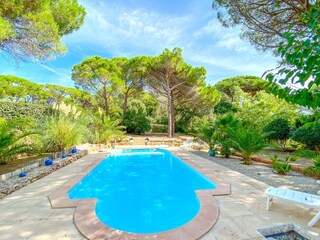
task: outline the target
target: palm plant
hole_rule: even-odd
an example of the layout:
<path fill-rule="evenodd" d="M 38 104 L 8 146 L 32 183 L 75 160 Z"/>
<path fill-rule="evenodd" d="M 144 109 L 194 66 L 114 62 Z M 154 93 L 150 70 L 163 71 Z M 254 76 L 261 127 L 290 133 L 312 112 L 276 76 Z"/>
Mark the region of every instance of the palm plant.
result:
<path fill-rule="evenodd" d="M 229 129 L 234 129 L 239 125 L 239 121 L 235 119 L 233 115 L 229 114 L 226 114 L 216 121 L 217 135 L 217 140 L 221 146 L 220 151 L 220 153 L 226 157 L 227 159 L 232 153 L 231 149 L 232 147 L 232 141 L 229 140 L 228 133 Z"/>
<path fill-rule="evenodd" d="M 215 146 L 217 142 L 216 135 L 215 136 L 216 130 L 215 126 L 209 123 L 207 123 L 198 131 L 197 136 L 199 138 L 203 141 L 208 144 L 209 148 L 209 151 L 213 151 Z"/>
<path fill-rule="evenodd" d="M 306 174 L 315 176 L 320 177 L 320 154 L 317 152 L 309 150 L 304 150 L 306 151 L 301 151 L 296 153 L 295 155 L 300 157 L 304 157 L 307 158 L 312 159 L 313 163 L 313 165 L 307 168 L 305 171 Z"/>
<path fill-rule="evenodd" d="M 297 159 L 297 157 L 295 156 L 286 155 L 285 159 L 280 159 L 278 155 L 276 154 L 272 156 L 270 156 L 270 157 L 272 161 L 272 166 L 275 171 L 279 174 L 284 175 L 290 171 L 291 171 L 292 166 L 291 168 L 290 162 L 295 162 Z"/>
<path fill-rule="evenodd" d="M 235 129 L 229 129 L 228 131 L 228 135 L 230 138 L 232 142 L 232 147 L 241 154 L 243 155 L 244 164 L 249 165 L 252 163 L 251 157 L 253 154 L 258 152 L 263 149 L 266 145 L 264 141 L 264 136 L 260 134 L 252 127 L 249 127 L 239 126 Z"/>
<path fill-rule="evenodd" d="M 99 115 L 92 116 L 90 120 L 89 126 L 88 128 L 89 132 L 87 136 L 87 140 L 92 143 L 103 143 L 107 144 L 110 142 L 120 140 L 124 137 L 123 126 L 119 126 L 120 122 L 120 120 L 113 120 L 108 116 L 103 116 L 103 118 Z"/>
<path fill-rule="evenodd" d="M 16 120 L 0 121 L 0 164 L 5 164 L 9 161 L 17 158 L 19 155 L 29 153 L 38 153 L 37 149 L 30 144 L 26 143 L 26 138 L 31 135 L 37 132 L 26 131 L 22 132 L 22 126 L 25 126 L 25 121 L 21 120 Z"/>

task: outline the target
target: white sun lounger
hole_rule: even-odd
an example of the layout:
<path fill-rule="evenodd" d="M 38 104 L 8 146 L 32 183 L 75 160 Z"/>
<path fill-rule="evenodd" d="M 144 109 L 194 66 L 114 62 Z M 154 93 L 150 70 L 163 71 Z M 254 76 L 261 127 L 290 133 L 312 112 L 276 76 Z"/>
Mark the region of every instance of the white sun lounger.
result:
<path fill-rule="evenodd" d="M 267 196 L 267 210 L 269 210 L 270 206 L 270 205 L 273 201 L 273 197 L 274 197 L 287 201 L 300 204 L 309 208 L 315 209 L 319 211 L 318 212 L 308 224 L 309 227 L 312 227 L 320 218 L 320 196 L 292 190 L 278 188 L 270 187 L 264 192 Z"/>

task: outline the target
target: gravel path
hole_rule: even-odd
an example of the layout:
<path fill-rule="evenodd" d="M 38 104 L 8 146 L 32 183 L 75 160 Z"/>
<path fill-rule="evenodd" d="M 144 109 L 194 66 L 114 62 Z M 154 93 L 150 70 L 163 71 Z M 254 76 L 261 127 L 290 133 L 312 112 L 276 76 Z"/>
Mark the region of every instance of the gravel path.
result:
<path fill-rule="evenodd" d="M 255 162 L 251 165 L 244 165 L 239 158 L 228 158 L 210 157 L 207 152 L 203 151 L 195 151 L 193 150 L 189 152 L 197 155 L 207 159 L 213 162 L 243 174 L 272 186 L 277 187 L 283 187 L 304 192 L 315 194 L 320 194 L 320 182 L 312 178 L 296 172 L 292 171 L 286 175 L 279 175 L 273 172 L 273 168 L 268 165 L 260 163 Z"/>

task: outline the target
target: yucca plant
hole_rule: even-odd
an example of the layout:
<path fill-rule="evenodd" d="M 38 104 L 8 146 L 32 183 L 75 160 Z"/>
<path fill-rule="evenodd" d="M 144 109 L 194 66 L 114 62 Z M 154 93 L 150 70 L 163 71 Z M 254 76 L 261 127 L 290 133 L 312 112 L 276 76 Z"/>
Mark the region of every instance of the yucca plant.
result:
<path fill-rule="evenodd" d="M 15 159 L 20 155 L 25 154 L 38 153 L 38 151 L 33 145 L 26 142 L 26 138 L 31 135 L 37 132 L 24 131 L 23 126 L 27 126 L 27 123 L 21 119 L 16 120 L 6 120 L 8 121 L 2 120 L 0 122 L 0 164 L 7 164 L 8 161 Z"/>
<path fill-rule="evenodd" d="M 43 140 L 46 151 L 50 151 L 52 152 L 57 151 L 61 151 L 82 142 L 83 137 L 85 130 L 84 126 L 76 119 L 73 119 L 62 114 L 58 115 L 47 118 L 44 124 L 43 129 Z"/>
<path fill-rule="evenodd" d="M 253 127 L 249 127 L 239 126 L 235 129 L 229 129 L 228 131 L 228 135 L 232 143 L 232 147 L 241 154 L 243 155 L 244 164 L 248 165 L 252 164 L 252 162 L 251 158 L 253 154 L 258 152 L 268 145 L 264 142 L 264 135 L 259 134 Z"/>
<path fill-rule="evenodd" d="M 296 153 L 295 155 L 301 157 L 303 157 L 311 159 L 313 161 L 313 165 L 309 167 L 305 170 L 305 173 L 308 175 L 319 177 L 320 177 L 320 155 L 318 152 L 309 150 L 304 150 L 306 151 L 301 151 Z"/>

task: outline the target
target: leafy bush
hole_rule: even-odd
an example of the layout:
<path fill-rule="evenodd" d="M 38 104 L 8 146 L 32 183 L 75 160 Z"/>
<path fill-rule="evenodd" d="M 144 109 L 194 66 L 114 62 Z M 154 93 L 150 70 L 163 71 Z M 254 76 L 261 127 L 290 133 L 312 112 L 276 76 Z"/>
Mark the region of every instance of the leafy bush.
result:
<path fill-rule="evenodd" d="M 218 103 L 214 108 L 214 113 L 221 114 L 223 114 L 233 112 L 237 112 L 237 110 L 231 103 L 224 101 L 222 101 Z"/>
<path fill-rule="evenodd" d="M 45 116 L 51 116 L 54 112 L 54 111 L 50 105 L 44 104 L 31 103 L 11 102 L 7 102 L 1 101 L 0 108 L 0 118 L 11 119 L 21 118 L 26 117 L 30 117 L 38 121 L 44 120 Z"/>
<path fill-rule="evenodd" d="M 151 127 L 152 125 L 151 131 L 154 133 L 167 133 L 168 131 L 168 125 L 162 124 L 152 124 Z"/>
<path fill-rule="evenodd" d="M 284 175 L 290 171 L 291 171 L 291 165 L 288 163 L 291 162 L 295 162 L 297 159 L 297 157 L 295 156 L 286 155 L 285 159 L 279 159 L 278 155 L 273 155 L 275 156 L 271 156 L 272 164 L 273 169 L 279 174 L 280 174 Z"/>
<path fill-rule="evenodd" d="M 307 168 L 305 171 L 306 174 L 311 176 L 315 176 L 319 177 L 320 175 L 320 154 L 316 152 L 308 150 L 304 151 L 298 152 L 295 154 L 298 156 L 307 158 L 312 159 L 313 163 L 313 165 Z"/>
<path fill-rule="evenodd" d="M 220 154 L 227 158 L 235 152 L 231 150 L 233 145 L 232 146 L 232 141 L 230 139 L 226 139 L 221 141 L 220 142 L 221 146 L 220 150 Z"/>
<path fill-rule="evenodd" d="M 129 105 L 127 111 L 125 115 L 124 123 L 126 128 L 127 133 L 141 134 L 151 130 L 151 126 L 150 121 L 147 117 L 146 107 L 143 102 L 142 102 L 138 100 L 132 100 Z"/>
<path fill-rule="evenodd" d="M 203 141 L 208 144 L 209 148 L 209 150 L 213 150 L 215 146 L 217 143 L 216 134 L 215 136 L 216 130 L 215 125 L 208 123 L 206 125 L 202 126 L 202 127 L 198 133 L 197 132 L 197 137 L 201 139 Z"/>
<path fill-rule="evenodd" d="M 216 121 L 215 125 L 217 129 L 217 140 L 221 146 L 220 153 L 227 158 L 232 154 L 231 147 L 232 149 L 232 142 L 229 138 L 228 133 L 229 129 L 234 129 L 239 125 L 239 121 L 231 114 L 226 114 L 221 117 Z"/>
<path fill-rule="evenodd" d="M 229 129 L 228 131 L 228 135 L 230 138 L 232 142 L 232 147 L 237 151 L 243 155 L 244 164 L 248 165 L 252 163 L 251 157 L 253 154 L 258 152 L 263 149 L 266 145 L 264 141 L 264 137 L 263 134 L 258 133 L 253 127 L 249 127 L 239 126 L 235 129 Z"/>
<path fill-rule="evenodd" d="M 25 131 L 25 126 L 29 123 L 20 119 L 15 120 L 6 120 L 8 121 L 2 120 L 0 122 L 0 164 L 5 164 L 9 161 L 17 158 L 19 155 L 29 153 L 36 153 L 37 149 L 31 144 L 27 143 L 26 138 L 31 135 L 36 133 L 35 132 Z"/>
<path fill-rule="evenodd" d="M 109 117 L 104 115 L 97 114 L 95 115 L 91 115 L 87 116 L 88 118 L 86 125 L 87 125 L 87 130 L 85 134 L 85 140 L 90 143 L 95 144 L 99 143 L 103 143 L 108 145 L 111 141 L 117 141 L 123 139 L 124 135 L 123 131 L 124 127 L 119 125 L 120 123 L 120 119 L 118 120 L 114 120 Z"/>
<path fill-rule="evenodd" d="M 151 127 L 150 121 L 146 116 L 135 111 L 129 110 L 128 112 L 127 110 L 125 117 L 125 121 L 124 121 L 127 133 L 141 134 L 146 132 L 150 131 Z"/>
<path fill-rule="evenodd" d="M 279 118 L 274 120 L 268 124 L 263 128 L 263 131 L 266 135 L 267 133 L 267 139 L 273 141 L 277 141 L 283 151 L 286 149 L 286 143 L 287 141 L 290 137 L 290 132 L 291 128 L 290 124 L 288 120 L 281 118 Z"/>
<path fill-rule="evenodd" d="M 320 145 L 320 123 L 316 123 L 313 127 L 309 127 L 305 125 L 295 130 L 291 136 L 291 139 L 298 142 L 302 143 L 306 145 L 310 148 L 314 148 L 319 149 Z"/>

